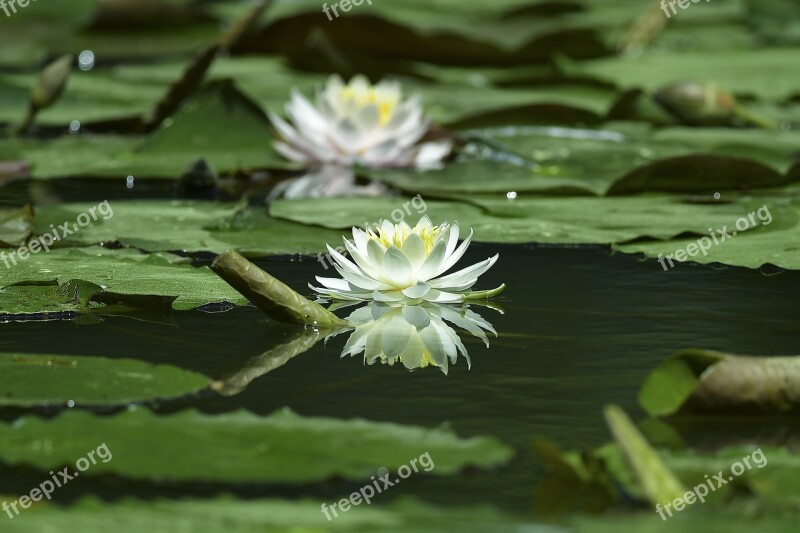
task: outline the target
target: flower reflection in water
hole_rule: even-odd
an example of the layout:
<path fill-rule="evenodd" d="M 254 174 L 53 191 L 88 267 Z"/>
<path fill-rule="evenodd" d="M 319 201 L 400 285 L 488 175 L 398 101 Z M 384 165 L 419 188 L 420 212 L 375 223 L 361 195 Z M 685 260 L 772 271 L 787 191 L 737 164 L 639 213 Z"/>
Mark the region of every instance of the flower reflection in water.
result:
<path fill-rule="evenodd" d="M 354 328 L 342 352 L 342 356 L 364 353 L 365 362 L 370 365 L 378 361 L 391 365 L 399 361 L 410 370 L 430 366 L 436 366 L 447 375 L 449 364 L 455 364 L 459 353 L 465 357 L 469 368 L 471 364 L 467 350 L 453 326 L 466 331 L 472 335 L 481 339 L 488 348 L 489 344 L 485 331 L 498 335 L 492 325 L 465 305 L 447 305 L 425 302 L 415 305 L 373 302 L 354 311 L 348 318 Z"/>

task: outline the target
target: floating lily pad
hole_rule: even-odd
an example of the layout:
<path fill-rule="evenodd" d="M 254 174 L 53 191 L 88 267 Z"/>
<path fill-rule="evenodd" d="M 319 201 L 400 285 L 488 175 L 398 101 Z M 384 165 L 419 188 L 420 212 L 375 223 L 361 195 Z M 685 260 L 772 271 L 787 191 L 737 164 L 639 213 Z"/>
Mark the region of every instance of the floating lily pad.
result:
<path fill-rule="evenodd" d="M 680 202 L 676 197 L 658 195 L 606 198 L 579 197 L 563 198 L 521 197 L 511 200 L 499 195 L 491 197 L 473 195 L 469 197 L 459 197 L 463 202 L 426 201 L 426 213 L 434 223 L 457 220 L 462 228 L 474 228 L 476 241 L 512 243 L 540 242 L 564 244 L 605 244 L 629 241 L 645 237 L 668 239 L 684 233 L 706 234 L 708 227 L 720 227 L 731 224 L 753 207 L 753 203 L 710 206 Z M 412 225 L 421 215 L 408 199 L 395 198 L 383 199 L 333 199 L 285 200 L 273 203 L 269 212 L 276 217 L 328 227 L 342 229 L 391 218 L 395 209 Z"/>
<path fill-rule="evenodd" d="M 586 75 L 613 82 L 624 89 L 636 87 L 653 90 L 676 80 L 676 73 L 681 80 L 709 80 L 734 93 L 781 101 L 788 100 L 799 93 L 800 74 L 792 68 L 800 51 L 795 48 L 768 48 L 770 49 L 709 51 L 691 54 L 678 52 L 659 54 L 657 59 L 650 55 L 643 55 L 639 57 L 616 57 L 586 62 L 571 64 L 568 71 L 574 74 Z M 785 76 L 774 76 L 774 72 L 787 72 Z"/>
<path fill-rule="evenodd" d="M 105 533 L 111 529 L 118 533 L 129 533 L 173 531 L 177 522 L 188 531 L 226 531 L 234 533 L 253 533 L 303 531 L 326 532 L 365 532 L 385 531 L 389 533 L 447 533 L 455 526 L 467 531 L 491 531 L 499 533 L 512 533 L 522 531 L 530 533 L 553 533 L 561 531 L 550 526 L 539 526 L 525 518 L 518 518 L 487 505 L 475 505 L 446 508 L 433 507 L 405 497 L 378 506 L 380 496 L 376 495 L 368 504 L 363 498 L 347 512 L 337 511 L 336 516 L 330 509 L 331 502 L 304 500 L 294 501 L 273 499 L 267 500 L 238 501 L 231 498 L 162 500 L 151 501 L 127 500 L 112 503 L 86 498 L 69 507 L 54 505 L 39 505 L 34 512 L 26 512 L 24 521 L 10 521 L 3 530 L 12 533 L 47 533 L 55 526 L 66 530 L 87 533 Z M 327 504 L 330 521 L 322 511 L 323 503 Z"/>
<path fill-rule="evenodd" d="M 75 176 L 124 179 L 130 175 L 139 178 L 177 178 L 189 164 L 203 157 L 220 172 L 233 172 L 240 169 L 259 168 L 285 168 L 292 166 L 274 151 L 272 145 L 274 136 L 269 122 L 260 108 L 229 83 L 220 82 L 205 87 L 186 102 L 180 110 L 149 137 L 110 135 L 106 136 L 78 135 L 48 140 L 9 140 L 0 142 L 8 150 L 13 149 L 32 164 L 31 176 L 36 179 L 49 179 Z M 220 131 L 228 132 L 223 136 L 218 135 Z"/>
<path fill-rule="evenodd" d="M 3 353 L 0 357 L 0 405 L 7 406 L 77 406 L 117 405 L 161 399 L 171 399 L 207 388 L 211 381 L 202 375 L 167 365 L 154 365 L 130 359 L 113 359 L 77 356 Z"/>
<path fill-rule="evenodd" d="M 639 400 L 643 408 L 652 416 L 665 416 L 687 411 L 742 413 L 746 409 L 761 412 L 782 412 L 797 409 L 800 403 L 800 357 L 746 357 L 705 350 L 685 350 L 675 354 L 663 362 L 648 376 L 639 393 Z"/>
<path fill-rule="evenodd" d="M 55 245 L 72 247 L 114 242 L 152 252 L 169 251 L 221 253 L 229 249 L 236 249 L 248 258 L 276 254 L 318 253 L 325 250 L 325 243 L 340 240 L 340 233 L 268 217 L 265 208 L 249 208 L 240 203 L 221 203 L 201 201 L 143 200 L 139 201 L 117 201 L 109 203 L 114 215 L 107 218 L 99 215 L 95 221 Z M 69 203 L 40 208 L 34 222 L 37 233 L 51 232 L 51 224 L 57 227 L 67 221 L 72 221 L 98 204 L 88 203 Z"/>
<path fill-rule="evenodd" d="M 338 476 L 355 480 L 368 480 L 381 467 L 394 469 L 427 452 L 435 465 L 432 475 L 452 474 L 468 466 L 492 467 L 506 462 L 512 455 L 511 450 L 492 438 L 476 437 L 461 440 L 449 431 L 358 420 L 345 421 L 328 418 L 305 418 L 288 411 L 277 412 L 268 417 L 260 417 L 244 411 L 212 416 L 193 411 L 185 411 L 171 415 L 156 415 L 144 408 L 111 416 L 98 416 L 82 411 L 68 411 L 49 421 L 29 416 L 11 424 L 0 424 L 0 457 L 7 465 L 27 464 L 46 470 L 70 463 L 97 446 L 100 437 L 113 454 L 113 460 L 95 465 L 85 475 L 113 472 L 133 479 L 174 480 L 205 480 L 270 483 L 306 483 Z M 45 434 L 53 445 L 47 449 L 36 445 Z M 158 435 L 160 446 L 152 447 L 152 435 Z"/>
<path fill-rule="evenodd" d="M 782 268 L 794 270 L 800 270 L 800 200 L 786 193 L 778 196 L 771 195 L 749 202 L 749 207 L 742 206 L 738 217 L 722 225 L 708 226 L 716 230 L 726 229 L 729 237 L 707 248 L 706 252 L 686 256 L 685 261 L 703 264 L 719 263 L 750 268 L 759 268 L 765 265 L 772 265 Z M 628 253 L 642 253 L 651 258 L 675 257 L 679 250 L 695 250 L 691 246 L 697 247 L 697 239 L 686 238 L 668 241 L 640 242 L 617 245 L 618 250 Z M 748 217 L 750 213 L 755 213 L 754 217 L 756 221 L 760 220 L 757 216 L 760 208 L 764 219 L 768 221 L 767 212 L 762 210 L 766 205 L 772 220 L 768 225 L 761 223 L 759 227 L 745 231 L 736 231 L 735 221 L 742 217 Z M 672 263 L 680 268 L 680 261 Z"/>
<path fill-rule="evenodd" d="M 92 303 L 91 298 L 103 292 L 102 287 L 92 283 L 79 280 L 73 280 L 59 284 L 56 280 L 51 283 L 43 282 L 35 282 L 27 284 L 11 285 L 0 289 L 0 315 L 15 315 L 21 318 L 31 318 L 26 315 L 37 315 L 43 319 L 64 317 L 94 308 Z M 99 307 L 100 303 L 93 305 Z"/>
<path fill-rule="evenodd" d="M 76 279 L 93 283 L 104 288 L 103 297 L 106 302 L 118 297 L 120 301 L 130 298 L 153 297 L 172 304 L 175 309 L 192 309 L 209 303 L 226 301 L 243 306 L 248 302 L 206 267 L 193 267 L 190 260 L 165 253 L 145 254 L 135 250 L 111 250 L 100 247 L 53 250 L 30 255 L 27 259 L 10 268 L 4 276 L 2 283 L 4 290 L 15 284 L 65 283 Z M 32 313 L 39 312 L 36 307 L 12 297 L 9 302 L 0 297 L 0 313 Z M 46 308 L 39 311 L 51 310 Z"/>
<path fill-rule="evenodd" d="M 364 174 L 406 191 L 424 194 L 534 192 L 538 193 L 591 195 L 626 194 L 649 191 L 708 193 L 782 186 L 797 180 L 798 174 L 786 174 L 793 164 L 792 142 L 771 132 L 756 132 L 751 137 L 757 141 L 748 145 L 751 136 L 721 131 L 705 134 L 693 132 L 687 128 L 666 129 L 657 133 L 620 123 L 616 129 L 586 129 L 555 127 L 513 127 L 473 130 L 464 133 L 471 139 L 458 158 L 441 169 L 420 171 L 415 169 L 362 170 Z M 792 136 L 796 143 L 800 138 Z"/>
<path fill-rule="evenodd" d="M 19 246 L 25 243 L 32 233 L 32 222 L 34 215 L 32 206 L 27 206 L 19 209 L 4 209 L 0 210 L 0 246 L 4 245 L 9 246 Z"/>

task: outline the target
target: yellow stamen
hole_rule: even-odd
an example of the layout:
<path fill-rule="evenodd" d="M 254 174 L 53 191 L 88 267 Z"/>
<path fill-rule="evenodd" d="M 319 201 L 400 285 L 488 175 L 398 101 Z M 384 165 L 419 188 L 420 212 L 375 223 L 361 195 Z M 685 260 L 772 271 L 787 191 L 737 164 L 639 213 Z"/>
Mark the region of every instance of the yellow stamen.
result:
<path fill-rule="evenodd" d="M 379 125 L 384 126 L 389 122 L 398 103 L 398 99 L 395 95 L 380 94 L 373 86 L 366 90 L 358 91 L 351 87 L 347 86 L 342 88 L 341 97 L 344 100 L 352 100 L 361 106 L 374 105 L 378 108 L 379 118 Z"/>
<path fill-rule="evenodd" d="M 384 248 L 388 248 L 393 245 L 398 248 L 401 248 L 405 242 L 412 233 L 419 235 L 423 242 L 425 247 L 425 254 L 429 255 L 440 233 L 440 226 L 426 227 L 416 227 L 410 230 L 405 226 L 395 226 L 394 235 L 387 233 L 379 226 L 377 235 L 372 229 L 367 229 L 367 237 L 380 243 Z"/>

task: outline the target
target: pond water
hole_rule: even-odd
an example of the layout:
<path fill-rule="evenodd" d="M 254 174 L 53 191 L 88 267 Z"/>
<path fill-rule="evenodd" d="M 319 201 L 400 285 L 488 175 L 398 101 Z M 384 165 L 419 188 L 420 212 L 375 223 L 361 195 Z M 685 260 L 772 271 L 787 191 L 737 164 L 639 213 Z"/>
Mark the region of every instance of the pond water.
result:
<path fill-rule="evenodd" d="M 430 502 L 467 505 L 489 502 L 527 515 L 533 509 L 533 490 L 546 471 L 531 449 L 534 438 L 546 437 L 565 449 L 579 449 L 601 444 L 610 438 L 601 413 L 603 405 L 614 402 L 638 418 L 637 392 L 646 374 L 676 350 L 693 347 L 748 354 L 783 355 L 797 352 L 792 342 L 798 330 L 797 301 L 786 296 L 800 291 L 800 272 L 767 275 L 742 269 L 682 265 L 665 273 L 656 261 L 641 261 L 631 255 L 612 255 L 604 248 L 561 248 L 474 244 L 464 260 L 467 265 L 499 252 L 501 260 L 481 278 L 480 289 L 507 283 L 509 288 L 499 300 L 504 312 L 475 307 L 475 311 L 492 323 L 498 334 L 488 350 L 480 340 L 465 333 L 461 337 L 471 355 L 471 369 L 461 357 L 446 375 L 433 366 L 409 372 L 401 365 L 365 365 L 361 356 L 339 358 L 347 335 L 333 337 L 249 383 L 242 393 L 225 398 L 213 392 L 152 406 L 162 413 L 192 407 L 211 413 L 245 409 L 265 415 L 285 406 L 299 413 L 348 419 L 355 417 L 431 427 L 449 423 L 459 436 L 491 435 L 514 448 L 515 459 L 501 468 L 444 477 L 413 477 L 382 497 L 382 504 L 408 493 Z M 287 338 L 289 332 L 270 323 L 260 310 L 250 307 L 218 312 L 175 312 L 165 317 L 103 317 L 101 322 L 89 323 L 83 320 L 9 322 L 2 325 L 1 351 L 128 357 L 195 370 L 216 378 L 228 374 Z M 298 487 L 197 484 L 151 484 L 98 476 L 64 488 L 59 495 L 62 502 L 91 492 L 112 499 L 133 494 L 147 498 L 162 495 L 203 495 L 234 492 L 243 497 L 309 495 L 333 500 L 358 488 L 359 484 L 333 480 L 319 485 Z M 325 272 L 314 258 L 281 257 L 258 261 L 259 266 L 308 296 L 307 283 Z M 43 475 L 29 469 L 8 469 L 0 481 L 0 493 L 21 493 Z M 704 431 L 702 424 L 693 427 L 693 437 L 699 442 L 721 431 Z M 4 420 L 14 420 L 21 412 L 7 409 L 0 412 Z M 59 411 L 47 410 L 38 412 L 47 417 Z M 772 430 L 791 429 L 779 423 Z"/>

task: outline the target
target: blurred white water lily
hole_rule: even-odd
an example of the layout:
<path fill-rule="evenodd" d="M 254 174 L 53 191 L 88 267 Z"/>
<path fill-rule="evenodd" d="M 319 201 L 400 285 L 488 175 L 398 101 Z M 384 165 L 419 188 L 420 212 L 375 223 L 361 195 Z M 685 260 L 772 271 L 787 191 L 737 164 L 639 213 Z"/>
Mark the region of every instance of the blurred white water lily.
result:
<path fill-rule="evenodd" d="M 373 364 L 377 361 L 391 365 L 399 361 L 410 370 L 434 365 L 447 375 L 449 364 L 455 364 L 459 354 L 466 358 L 469 369 L 471 365 L 468 352 L 458 334 L 447 322 L 481 339 L 488 348 L 489 342 L 484 330 L 498 335 L 490 323 L 468 308 L 426 303 L 418 305 L 389 304 L 373 302 L 354 311 L 347 319 L 355 327 L 346 343 L 341 356 L 352 356 L 363 353 L 366 364 Z"/>
<path fill-rule="evenodd" d="M 335 262 L 334 266 L 343 278 L 315 278 L 323 287 L 309 286 L 320 295 L 341 300 L 372 300 L 385 302 L 410 301 L 427 301 L 437 303 L 455 303 L 470 299 L 487 298 L 503 292 L 505 284 L 491 291 L 472 292 L 471 288 L 480 276 L 497 261 L 499 254 L 451 274 L 445 275 L 465 253 L 471 241 L 472 233 L 458 246 L 460 230 L 457 223 L 433 226 L 428 216 L 423 216 L 413 229 L 403 221 L 396 225 L 383 220 L 376 231 L 352 228 L 353 242 L 344 237 L 344 244 L 353 260 L 347 258 L 328 245 L 328 251 Z"/>
<path fill-rule="evenodd" d="M 325 87 L 316 94 L 315 106 L 295 88 L 285 110 L 291 124 L 270 112 L 270 118 L 282 139 L 274 143 L 279 152 L 292 161 L 308 164 L 333 165 L 348 167 L 355 165 L 378 168 L 393 167 L 411 167 L 426 168 L 438 166 L 451 150 L 453 143 L 446 141 L 420 143 L 430 127 L 430 121 L 424 117 L 418 96 L 404 99 L 399 82 L 384 81 L 372 86 L 364 76 L 356 76 L 346 85 L 338 75 L 330 77 Z"/>
<path fill-rule="evenodd" d="M 379 182 L 372 182 L 365 185 L 359 185 L 352 168 L 342 167 L 334 165 L 323 165 L 299 177 L 280 182 L 273 189 L 268 197 L 268 202 L 281 197 L 293 199 L 346 196 L 365 196 L 374 197 L 386 195 L 389 189 Z"/>

